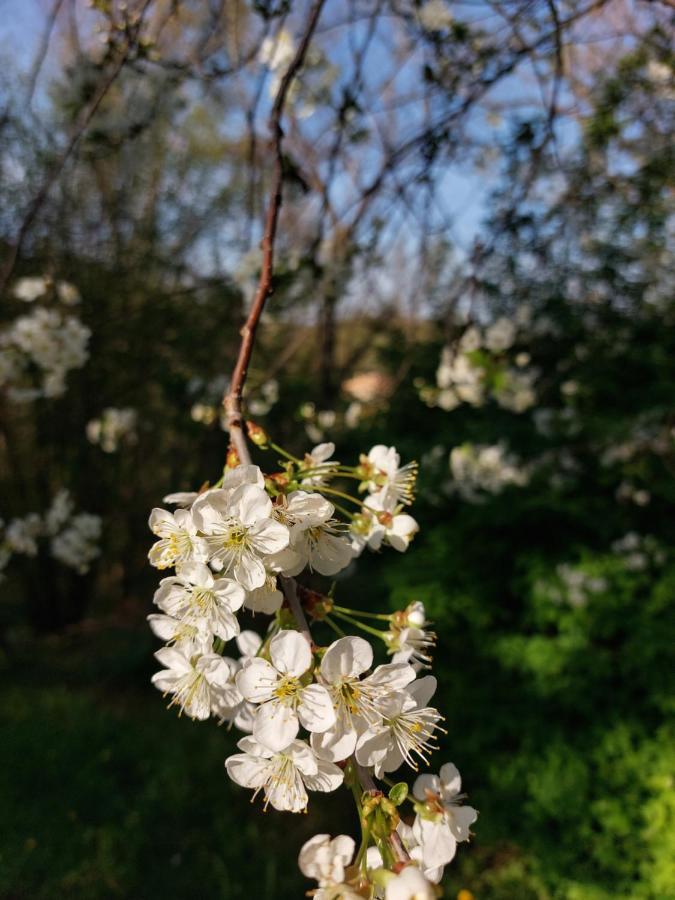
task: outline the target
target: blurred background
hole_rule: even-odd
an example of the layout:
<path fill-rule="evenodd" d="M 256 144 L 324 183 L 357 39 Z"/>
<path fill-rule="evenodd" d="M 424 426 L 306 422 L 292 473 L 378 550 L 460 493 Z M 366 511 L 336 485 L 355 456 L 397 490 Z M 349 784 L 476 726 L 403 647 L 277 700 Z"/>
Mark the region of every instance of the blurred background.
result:
<path fill-rule="evenodd" d="M 447 870 L 445 897 L 471 900 L 664 900 L 675 897 L 675 762 L 674 723 L 675 277 L 673 4 L 664 0 L 328 0 L 285 116 L 284 195 L 274 289 L 259 331 L 246 396 L 248 412 L 294 453 L 331 439 L 344 463 L 381 441 L 421 464 L 415 515 L 422 527 L 409 553 L 363 557 L 344 589 L 366 608 L 390 610 L 423 599 L 438 636 L 436 671 L 448 734 L 438 759 L 455 761 L 479 816 L 475 837 Z M 294 865 L 302 840 L 319 831 L 353 831 L 352 809 L 343 795 L 322 796 L 306 816 L 258 811 L 223 772 L 237 736 L 214 724 L 178 719 L 150 684 L 157 645 L 145 623 L 158 577 L 147 563 L 149 510 L 169 491 L 194 489 L 220 474 L 227 445 L 219 407 L 260 266 L 259 244 L 271 165 L 267 120 L 274 94 L 293 55 L 310 4 L 280 0 L 0 0 L 0 643 L 2 740 L 0 744 L 0 897 L 6 900 L 300 897 L 308 887 Z"/>

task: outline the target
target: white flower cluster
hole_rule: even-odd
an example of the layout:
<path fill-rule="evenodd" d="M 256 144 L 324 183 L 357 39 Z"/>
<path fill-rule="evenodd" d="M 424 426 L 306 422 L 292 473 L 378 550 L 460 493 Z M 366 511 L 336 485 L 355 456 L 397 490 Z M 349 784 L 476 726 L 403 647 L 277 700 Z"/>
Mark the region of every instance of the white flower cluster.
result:
<path fill-rule="evenodd" d="M 49 276 L 31 276 L 18 279 L 14 284 L 12 292 L 14 297 L 24 302 L 30 303 L 48 294 L 53 290 L 59 302 L 67 306 L 73 306 L 81 303 L 81 297 L 77 288 L 70 283 L 62 280 L 53 281 Z"/>
<path fill-rule="evenodd" d="M 40 539 L 47 539 L 51 556 L 81 574 L 86 574 L 92 562 L 100 553 L 98 544 L 101 534 L 101 518 L 85 512 L 74 514 L 74 503 L 67 489 L 62 489 L 55 496 L 48 510 L 42 515 L 31 513 L 22 518 L 14 518 L 4 529 L 4 533 L 0 539 L 0 572 L 6 567 L 12 555 L 25 555 L 33 558 L 39 553 Z M 0 520 L 0 529 L 3 524 Z"/>
<path fill-rule="evenodd" d="M 430 406 L 437 406 L 447 411 L 451 411 L 464 403 L 477 407 L 484 405 L 492 397 L 501 407 L 520 414 L 536 403 L 534 384 L 537 376 L 533 369 L 528 369 L 530 358 L 526 352 L 516 353 L 512 363 L 505 355 L 513 346 L 517 336 L 517 323 L 502 316 L 485 328 L 472 325 L 465 330 L 457 344 L 444 347 L 436 374 L 436 386 L 420 385 L 420 396 Z"/>
<path fill-rule="evenodd" d="M 216 718 L 246 733 L 224 765 L 233 781 L 262 795 L 266 806 L 297 813 L 307 808 L 309 792 L 329 792 L 346 783 L 355 790 L 361 773 L 382 780 L 406 763 L 416 771 L 435 747 L 443 716 L 429 703 L 436 689 L 436 678 L 418 673 L 429 666 L 435 638 L 419 601 L 394 614 L 364 612 L 339 605 L 331 592 L 323 595 L 295 580 L 305 572 L 332 577 L 346 569 L 365 548 L 405 551 L 419 526 L 404 509 L 412 502 L 417 466 L 402 464 L 395 448 L 377 444 L 352 467 L 334 460 L 334 444 L 319 445 L 300 460 L 270 442 L 259 426 L 249 426 L 249 435 L 257 445 L 283 454 L 282 470 L 266 475 L 255 464 L 227 468 L 217 484 L 204 492 L 172 494 L 164 499 L 178 509 L 153 509 L 149 525 L 158 539 L 149 552 L 150 562 L 159 569 L 174 567 L 176 572 L 162 580 L 153 600 L 159 611 L 149 616 L 150 627 L 167 645 L 155 654 L 163 668 L 151 680 L 184 713 L 194 719 Z M 389 898 L 403 896 L 393 882 L 431 884 L 454 855 L 457 841 L 467 840 L 476 811 L 459 807 L 459 778 L 454 767 L 444 766 L 440 776 L 419 776 L 413 790 L 414 822 L 406 833 L 395 808 L 407 798 L 400 791 L 394 802 L 378 790 L 357 789 L 360 819 L 379 823 L 355 864 L 350 866 L 355 842 L 344 836 L 333 841 L 323 834 L 302 848 L 301 869 L 319 880 L 319 897 L 362 896 L 365 883 Z M 239 615 L 242 611 L 273 616 L 264 636 L 240 628 Z M 342 635 L 327 646 L 318 646 L 304 621 L 304 609 L 314 625 L 326 624 Z M 377 665 L 370 641 L 341 631 L 348 625 L 380 640 L 393 661 Z M 392 836 L 411 859 L 408 873 L 393 874 Z M 356 480 L 360 497 L 335 486 Z M 223 655 L 227 643 L 234 639 L 240 658 Z M 382 631 L 371 620 L 387 622 Z M 371 842 L 370 864 L 364 853 Z"/>
<path fill-rule="evenodd" d="M 466 501 L 474 503 L 483 502 L 484 491 L 497 496 L 506 486 L 516 486 L 521 487 L 527 484 L 530 474 L 527 467 L 519 466 L 514 456 L 508 453 L 504 444 L 488 445 L 476 445 L 469 442 L 451 449 L 449 464 L 453 479 L 451 487 Z"/>
<path fill-rule="evenodd" d="M 438 895 L 433 886 L 441 881 L 445 867 L 455 856 L 458 843 L 470 840 L 470 829 L 479 814 L 471 806 L 462 806 L 461 779 L 458 770 L 451 762 L 441 766 L 439 775 L 419 775 L 414 784 L 412 800 L 415 816 L 411 826 L 399 820 L 396 831 L 413 864 L 406 866 L 397 874 L 387 869 L 381 850 L 374 845 L 354 859 L 355 843 L 351 837 L 342 834 L 333 839 L 327 834 L 316 835 L 305 843 L 299 854 L 299 867 L 305 876 L 318 882 L 319 889 L 312 895 L 323 900 L 355 900 L 365 895 L 387 900 L 434 900 Z M 372 886 L 374 892 L 366 895 L 359 890 L 365 886 Z"/>
<path fill-rule="evenodd" d="M 136 409 L 127 407 L 123 408 L 105 407 L 100 417 L 90 420 L 86 426 L 86 436 L 90 443 L 100 446 L 105 453 L 116 453 L 121 444 L 134 444 L 137 439 L 136 429 L 137 419 Z"/>
<path fill-rule="evenodd" d="M 88 358 L 88 344 L 91 332 L 77 317 L 64 315 L 60 310 L 37 307 L 31 313 L 18 317 L 0 335 L 0 388 L 5 388 L 10 399 L 16 402 L 28 402 L 40 397 L 54 398 L 63 395 L 66 389 L 66 377 L 69 371 L 83 367 Z"/>

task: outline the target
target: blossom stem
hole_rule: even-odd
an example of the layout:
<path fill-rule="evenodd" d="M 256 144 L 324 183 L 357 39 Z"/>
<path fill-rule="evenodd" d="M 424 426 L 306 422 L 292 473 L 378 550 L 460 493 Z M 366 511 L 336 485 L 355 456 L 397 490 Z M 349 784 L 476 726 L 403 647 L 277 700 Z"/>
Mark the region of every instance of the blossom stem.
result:
<path fill-rule="evenodd" d="M 323 620 L 337 633 L 339 637 L 344 637 L 345 633 L 340 626 L 327 616 Z"/>
<path fill-rule="evenodd" d="M 334 606 L 333 610 L 334 614 L 343 620 L 359 628 L 363 631 L 373 635 L 383 640 L 385 639 L 385 633 L 362 622 L 345 613 L 339 611 Z"/>
<path fill-rule="evenodd" d="M 268 442 L 268 446 L 275 451 L 280 454 L 287 459 L 301 466 L 302 461 L 285 450 L 280 446 L 272 442 Z"/>
<path fill-rule="evenodd" d="M 339 606 L 334 604 L 333 609 L 340 612 L 350 614 L 359 617 L 363 617 L 375 619 L 383 621 L 391 621 L 391 614 L 376 614 L 360 610 L 356 610 Z"/>
<path fill-rule="evenodd" d="M 350 495 L 338 490 L 320 485 L 321 486 L 316 486 L 316 490 L 321 493 L 325 493 L 343 498 L 361 507 L 362 505 L 361 501 L 355 498 Z"/>

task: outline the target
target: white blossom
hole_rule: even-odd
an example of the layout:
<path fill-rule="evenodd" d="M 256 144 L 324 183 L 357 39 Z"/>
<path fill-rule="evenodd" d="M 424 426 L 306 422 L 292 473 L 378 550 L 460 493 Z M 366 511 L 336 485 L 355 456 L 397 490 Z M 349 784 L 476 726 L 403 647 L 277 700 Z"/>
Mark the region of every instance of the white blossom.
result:
<path fill-rule="evenodd" d="M 344 760 L 353 753 L 359 737 L 371 725 L 379 725 L 382 719 L 381 705 L 387 696 L 406 687 L 415 679 L 415 673 L 412 667 L 403 663 L 394 663 L 378 666 L 370 676 L 360 678 L 372 666 L 373 652 L 369 643 L 361 637 L 347 636 L 337 640 L 330 645 L 323 657 L 320 667 L 320 680 L 327 687 L 335 712 L 335 724 L 323 733 L 312 735 L 311 742 L 316 752 L 334 761 Z"/>
<path fill-rule="evenodd" d="M 262 745 L 279 752 L 297 736 L 301 723 L 309 732 L 324 732 L 335 723 L 336 717 L 328 691 L 320 684 L 304 683 L 303 677 L 312 666 L 312 656 L 309 644 L 305 637 L 296 631 L 283 631 L 271 640 L 269 650 L 271 662 L 261 658 L 252 659 L 237 676 L 237 686 L 244 699 L 259 705 L 253 725 L 253 735 Z"/>
<path fill-rule="evenodd" d="M 208 491 L 198 497 L 192 508 L 192 515 L 197 526 L 204 535 L 209 554 L 210 564 L 215 568 L 231 574 L 246 590 L 251 591 L 264 585 L 267 575 L 264 558 L 280 551 L 288 545 L 289 533 L 285 526 L 272 518 L 272 502 L 264 490 L 256 484 L 244 483 L 230 490 L 226 488 Z"/>
<path fill-rule="evenodd" d="M 340 524 L 333 519 L 334 506 L 319 493 L 308 493 L 304 491 L 295 491 L 288 495 L 283 504 L 275 509 L 275 515 L 290 528 L 289 547 L 272 559 L 272 564 L 289 577 L 296 575 L 306 568 L 324 575 L 333 575 L 345 568 L 351 561 L 354 555 L 348 536 L 338 530 Z"/>
<path fill-rule="evenodd" d="M 477 820 L 478 812 L 470 806 L 461 806 L 461 777 L 456 767 L 451 762 L 442 766 L 439 776 L 426 774 L 418 776 L 414 784 L 413 793 L 417 801 L 416 808 L 418 813 L 413 826 L 413 833 L 422 850 L 422 859 L 425 866 L 432 868 L 445 865 L 454 858 L 457 843 L 470 839 L 470 826 Z"/>
<path fill-rule="evenodd" d="M 15 282 L 12 293 L 18 299 L 30 303 L 34 301 L 45 294 L 49 288 L 50 284 L 50 280 L 42 276 L 33 276 L 20 278 Z"/>
<path fill-rule="evenodd" d="M 162 580 L 154 598 L 155 604 L 167 614 L 179 620 L 186 625 L 193 626 L 207 635 L 212 634 L 226 642 L 239 633 L 239 623 L 235 614 L 243 605 L 245 597 L 244 589 L 234 580 L 227 578 L 215 579 L 208 567 L 202 563 L 189 562 L 182 565 L 176 575 Z"/>
<path fill-rule="evenodd" d="M 152 683 L 165 694 L 173 694 L 170 706 L 179 705 L 180 711 L 194 719 L 203 720 L 209 718 L 214 695 L 228 687 L 230 682 L 230 667 L 227 661 L 218 654 L 206 653 L 202 655 L 188 658 L 175 647 L 163 647 L 155 653 L 155 657 L 165 668 L 152 676 Z"/>
<path fill-rule="evenodd" d="M 178 509 L 173 513 L 154 507 L 149 518 L 149 526 L 153 533 L 160 538 L 149 551 L 148 556 L 151 564 L 160 569 L 181 565 L 191 561 L 206 562 L 209 556 L 209 548 L 205 540 L 198 535 L 196 526 L 190 511 L 185 509 Z"/>
<path fill-rule="evenodd" d="M 237 746 L 244 752 L 229 757 L 225 763 L 228 774 L 238 785 L 255 789 L 254 797 L 262 790 L 266 808 L 269 803 L 276 809 L 297 812 L 305 810 L 308 802 L 307 789 L 316 791 L 329 792 L 338 788 L 343 780 L 342 770 L 330 762 L 317 758 L 305 741 L 295 740 L 278 752 L 269 749 L 252 737 L 242 737 Z"/>
<path fill-rule="evenodd" d="M 321 888 L 341 885 L 345 877 L 345 870 L 353 859 L 355 848 L 355 841 L 348 835 L 339 835 L 333 839 L 327 834 L 319 834 L 306 841 L 299 854 L 298 862 L 301 872 L 308 878 L 316 880 Z"/>
<path fill-rule="evenodd" d="M 427 675 L 410 685 L 403 691 L 392 692 L 382 699 L 378 705 L 383 720 L 379 723 L 371 726 L 359 737 L 356 747 L 356 759 L 362 765 L 374 767 L 376 777 L 381 777 L 383 773 L 396 771 L 404 761 L 414 769 L 418 768 L 417 758 L 426 764 L 428 754 L 436 748 L 433 739 L 442 717 L 437 710 L 426 705 L 436 689 L 436 678 Z"/>
<path fill-rule="evenodd" d="M 361 455 L 359 469 L 363 474 L 363 485 L 372 494 L 377 493 L 386 488 L 390 496 L 394 497 L 399 503 L 408 504 L 412 502 L 417 474 L 417 464 L 413 462 L 400 466 L 400 456 L 394 447 L 388 447 L 384 445 L 375 445 L 369 452 L 367 456 Z"/>

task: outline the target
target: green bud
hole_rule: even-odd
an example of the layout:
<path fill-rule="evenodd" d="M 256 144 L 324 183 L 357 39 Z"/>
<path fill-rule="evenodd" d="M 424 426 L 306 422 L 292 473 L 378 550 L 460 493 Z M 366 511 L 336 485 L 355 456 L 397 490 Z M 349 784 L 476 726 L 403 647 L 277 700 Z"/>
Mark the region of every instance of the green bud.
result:
<path fill-rule="evenodd" d="M 407 798 L 409 790 L 407 783 L 403 782 L 399 782 L 391 788 L 388 795 L 390 799 L 396 807 L 400 806 Z"/>

